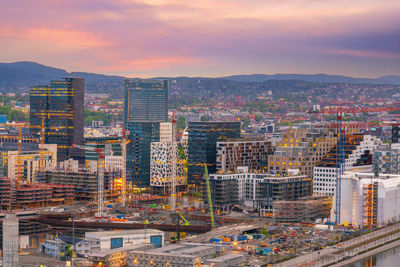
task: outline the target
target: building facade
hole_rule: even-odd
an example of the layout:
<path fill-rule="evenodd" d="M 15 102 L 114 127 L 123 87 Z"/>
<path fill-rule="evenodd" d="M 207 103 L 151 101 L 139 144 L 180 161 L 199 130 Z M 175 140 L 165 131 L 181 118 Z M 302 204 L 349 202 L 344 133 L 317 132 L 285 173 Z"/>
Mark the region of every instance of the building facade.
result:
<path fill-rule="evenodd" d="M 337 142 L 333 132 L 326 128 L 306 127 L 299 127 L 297 128 L 289 128 L 283 135 L 281 142 L 278 142 L 277 146 L 273 155 L 268 156 L 268 171 L 280 175 L 287 175 L 290 169 L 298 169 L 300 175 L 305 175 L 311 179 L 313 176 L 313 169 L 316 165 L 335 144 Z"/>
<path fill-rule="evenodd" d="M 389 146 L 385 147 L 378 147 L 373 153 L 373 164 L 374 172 L 378 173 L 389 174 L 400 174 L 400 144 L 398 143 L 392 143 L 390 147 Z"/>
<path fill-rule="evenodd" d="M 215 173 L 217 169 L 216 167 L 217 155 L 217 141 L 224 141 L 230 138 L 240 138 L 240 122 L 217 122 L 207 121 L 205 122 L 190 122 L 187 130 L 188 132 L 188 183 L 199 185 L 201 184 L 204 173 L 204 165 L 207 164 L 209 173 Z"/>
<path fill-rule="evenodd" d="M 379 139 L 371 135 L 355 134 L 346 134 L 344 145 L 344 162 L 340 159 L 339 161 L 343 166 L 345 170 L 355 169 L 358 166 L 367 166 L 372 164 L 372 152 L 382 143 Z M 334 146 L 322 159 L 314 168 L 313 181 L 313 192 L 318 195 L 325 195 L 332 196 L 335 194 L 337 171 L 336 165 L 338 164 L 336 150 L 336 146 Z"/>
<path fill-rule="evenodd" d="M 125 126 L 129 133 L 127 137 L 130 141 L 127 145 L 127 154 L 126 158 L 127 174 L 127 183 L 131 186 L 138 186 L 142 187 L 150 185 L 150 177 L 151 143 L 154 142 L 159 142 L 160 138 L 160 122 L 129 122 Z"/>
<path fill-rule="evenodd" d="M 139 186 L 141 187 L 150 185 L 150 168 L 151 142 L 160 142 L 160 122 L 168 122 L 168 81 L 128 79 L 124 79 L 124 91 L 125 95 L 124 102 L 124 127 L 129 133 L 127 137 L 130 142 L 127 146 L 127 178 L 128 186 Z"/>
<path fill-rule="evenodd" d="M 214 174 L 209 174 L 210 183 L 210 187 L 213 205 L 217 206 L 222 209 L 228 209 L 237 204 L 249 207 L 257 208 L 262 216 L 272 216 L 273 212 L 273 202 L 283 200 L 297 200 L 301 198 L 310 197 L 312 188 L 311 179 L 303 175 L 297 176 L 278 177 L 267 173 L 249 172 L 247 167 L 240 167 L 236 173 Z M 207 193 L 205 185 L 203 191 L 203 198 L 207 200 Z"/>
<path fill-rule="evenodd" d="M 216 164 L 217 172 L 234 172 L 238 166 L 245 166 L 249 168 L 249 170 L 260 170 L 267 165 L 268 155 L 272 154 L 272 146 L 271 142 L 261 139 L 234 139 L 222 142 L 217 142 L 217 160 Z"/>
<path fill-rule="evenodd" d="M 136 121 L 153 121 L 164 122 L 168 121 L 168 81 L 166 80 L 161 81 L 157 80 L 124 79 L 124 86 L 125 99 L 124 106 L 124 123 Z"/>
<path fill-rule="evenodd" d="M 78 149 L 73 148 L 73 144 L 84 145 L 84 139 L 83 135 L 84 125 L 84 94 L 85 86 L 84 79 L 80 78 L 66 78 L 63 80 L 55 81 L 51 81 L 49 86 L 38 86 L 30 88 L 30 124 L 39 127 L 30 130 L 32 133 L 38 136 L 40 132 L 40 127 L 44 126 L 45 134 L 45 142 L 48 144 L 58 144 L 57 161 L 63 161 L 71 157 L 78 160 L 83 164 L 84 162 L 84 152 Z"/>
<path fill-rule="evenodd" d="M 392 143 L 400 143 L 400 125 L 395 125 L 393 126 L 392 127 Z"/>
<path fill-rule="evenodd" d="M 381 227 L 391 223 L 399 222 L 400 220 L 400 190 L 400 175 L 386 174 L 379 174 L 377 178 L 373 172 L 368 173 L 352 172 L 344 172 L 342 177 L 341 196 L 341 206 L 337 208 L 340 209 L 340 224 L 350 224 L 355 227 Z M 336 209 L 336 202 L 334 201 L 331 213 L 331 221 L 335 221 Z"/>

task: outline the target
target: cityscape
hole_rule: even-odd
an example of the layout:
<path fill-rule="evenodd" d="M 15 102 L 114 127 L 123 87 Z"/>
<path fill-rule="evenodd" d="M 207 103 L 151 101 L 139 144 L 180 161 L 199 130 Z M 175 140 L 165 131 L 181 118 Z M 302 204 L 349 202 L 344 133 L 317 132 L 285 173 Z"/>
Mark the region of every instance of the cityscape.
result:
<path fill-rule="evenodd" d="M 400 11 L 400 4 L 388 0 L 386 8 L 369 1 L 363 9 L 359 0 L 345 4 L 341 1 L 269 1 L 258 3 L 195 1 L 185 4 L 174 1 L 72 1 L 68 4 L 57 1 L 24 2 L 33 15 L 26 17 L 22 27 L 16 17 L 30 13 L 12 1 L 0 2 L 0 40 L 0 159 L 0 267 L 32 266 L 131 267 L 138 266 L 203 267 L 257 266 L 261 267 L 398 266 L 400 249 L 400 50 L 386 41 L 396 43 L 396 11 Z M 388 20 L 375 24 L 367 18 L 384 18 Z"/>

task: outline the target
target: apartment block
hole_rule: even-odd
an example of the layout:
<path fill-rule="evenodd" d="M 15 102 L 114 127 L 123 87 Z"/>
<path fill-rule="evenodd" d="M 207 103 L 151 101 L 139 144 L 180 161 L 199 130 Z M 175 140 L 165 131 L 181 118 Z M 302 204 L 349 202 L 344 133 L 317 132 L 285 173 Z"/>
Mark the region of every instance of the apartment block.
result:
<path fill-rule="evenodd" d="M 400 174 L 400 144 L 396 143 L 393 143 L 389 146 L 381 146 L 376 149 L 373 153 L 373 164 L 374 172 L 388 174 Z"/>
<path fill-rule="evenodd" d="M 307 127 L 299 127 L 297 128 L 290 128 L 284 132 L 281 142 L 278 142 L 277 146 L 273 155 L 268 155 L 268 171 L 280 175 L 287 175 L 289 170 L 294 169 L 299 169 L 299 175 L 305 175 L 309 178 L 313 178 L 313 169 L 316 165 L 336 143 L 336 138 L 333 131 L 325 128 Z"/>
<path fill-rule="evenodd" d="M 296 175 L 284 177 L 282 176 L 278 177 L 271 174 L 259 172 L 249 172 L 247 167 L 239 167 L 237 173 L 215 174 L 210 174 L 209 176 L 211 193 L 213 204 L 222 209 L 228 209 L 237 204 L 249 207 L 257 208 L 262 216 L 272 216 L 273 210 L 273 202 L 281 200 L 297 200 L 297 199 L 311 196 L 311 179 L 303 175 Z M 203 197 L 207 202 L 207 194 L 206 187 L 203 185 Z"/>
<path fill-rule="evenodd" d="M 216 171 L 221 173 L 230 172 L 234 172 L 238 166 L 245 166 L 249 168 L 249 170 L 259 170 L 267 166 L 268 155 L 272 154 L 272 143 L 263 139 L 250 139 L 240 138 L 238 139 L 230 139 L 226 141 L 222 142 L 217 142 L 217 152 Z"/>
<path fill-rule="evenodd" d="M 336 184 L 337 170 L 336 166 L 339 164 L 343 165 L 344 169 L 347 170 L 353 169 L 359 166 L 365 166 L 372 165 L 372 152 L 381 144 L 381 140 L 376 137 L 370 135 L 356 134 L 346 134 L 344 144 L 344 161 L 341 159 L 337 160 L 337 146 L 335 145 L 321 160 L 314 169 L 313 182 L 313 194 L 333 196 L 335 192 Z"/>

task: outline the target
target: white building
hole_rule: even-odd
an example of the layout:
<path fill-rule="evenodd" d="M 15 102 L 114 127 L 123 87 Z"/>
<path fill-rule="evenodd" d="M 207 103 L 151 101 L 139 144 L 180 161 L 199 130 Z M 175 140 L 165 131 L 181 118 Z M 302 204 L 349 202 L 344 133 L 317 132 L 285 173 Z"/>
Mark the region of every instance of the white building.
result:
<path fill-rule="evenodd" d="M 367 173 L 346 171 L 342 177 L 341 189 L 340 224 L 351 224 L 357 227 L 380 227 L 392 222 L 396 222 L 400 221 L 400 175 L 386 174 L 380 174 L 376 179 L 374 172 Z M 331 221 L 336 221 L 336 204 L 334 200 L 331 212 Z"/>
<path fill-rule="evenodd" d="M 176 176 L 175 185 L 180 186 L 185 185 L 187 181 L 187 176 L 184 164 L 185 159 L 182 159 L 178 148 L 174 153 L 172 142 L 151 142 L 150 168 L 150 186 L 157 189 L 165 188 L 171 186 L 172 182 L 173 172 L 173 161 L 172 163 L 173 153 L 177 154 L 176 155 Z"/>
<path fill-rule="evenodd" d="M 105 156 L 105 171 L 109 172 L 110 171 L 121 171 L 122 169 L 122 156 L 118 156 L 108 155 L 110 156 Z"/>
<path fill-rule="evenodd" d="M 316 167 L 314 167 L 313 180 L 313 190 L 314 194 L 321 195 L 333 196 L 335 192 L 337 171 L 336 164 L 336 154 L 335 149 L 331 149 Z M 347 135 L 346 140 L 347 144 L 346 149 L 347 152 L 344 164 L 344 170 L 350 170 L 354 168 L 363 168 L 361 167 L 355 167 L 362 156 L 370 155 L 372 159 L 372 152 L 382 143 L 380 139 L 370 135 Z"/>
<path fill-rule="evenodd" d="M 178 143 L 176 143 L 176 148 L 173 152 L 173 124 L 168 122 L 169 123 L 160 123 L 160 142 L 151 142 L 150 163 L 150 186 L 154 189 L 162 189 L 165 191 L 172 185 L 173 177 L 173 158 L 175 153 L 176 162 L 175 183 L 177 187 L 186 185 L 187 181 L 187 172 L 185 166 L 186 161 L 184 155 L 181 155 L 180 149 L 182 146 Z"/>
<path fill-rule="evenodd" d="M 162 247 L 164 244 L 165 236 L 164 232 L 158 230 L 152 229 L 141 230 L 132 230 L 112 231 L 90 232 L 85 232 L 85 240 L 86 240 L 92 243 L 91 247 L 93 251 L 101 251 L 140 244 L 153 244 L 157 247 Z"/>
<path fill-rule="evenodd" d="M 173 130 L 173 126 L 171 122 L 161 122 L 160 125 L 160 142 L 172 142 Z"/>

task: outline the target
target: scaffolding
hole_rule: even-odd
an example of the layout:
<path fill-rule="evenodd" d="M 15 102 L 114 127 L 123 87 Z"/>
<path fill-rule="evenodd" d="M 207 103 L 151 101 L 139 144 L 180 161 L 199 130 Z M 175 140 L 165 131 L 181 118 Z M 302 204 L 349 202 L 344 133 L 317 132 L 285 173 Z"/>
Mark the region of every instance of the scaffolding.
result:
<path fill-rule="evenodd" d="M 293 201 L 278 201 L 274 202 L 273 207 L 273 212 L 276 222 L 287 223 L 299 223 L 304 222 L 313 223 L 317 219 L 328 218 L 330 215 L 330 211 L 332 204 L 332 198 L 327 196 L 315 196 L 308 199 L 304 199 Z"/>

